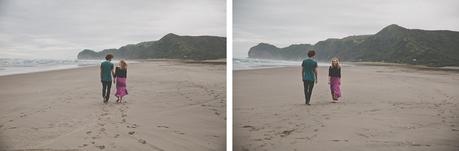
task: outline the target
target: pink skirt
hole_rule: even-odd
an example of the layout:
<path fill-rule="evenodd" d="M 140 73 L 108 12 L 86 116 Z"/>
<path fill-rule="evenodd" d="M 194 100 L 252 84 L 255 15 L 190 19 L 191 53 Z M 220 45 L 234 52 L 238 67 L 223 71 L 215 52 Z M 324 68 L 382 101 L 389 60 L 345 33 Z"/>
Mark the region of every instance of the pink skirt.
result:
<path fill-rule="evenodd" d="M 332 95 L 333 99 L 335 100 L 339 98 L 340 96 L 341 98 L 340 83 L 341 85 L 340 81 L 340 77 L 331 77 L 330 82 L 330 88 Z"/>
<path fill-rule="evenodd" d="M 126 87 L 126 78 L 116 77 L 116 92 L 115 96 L 122 97 L 128 94 Z"/>

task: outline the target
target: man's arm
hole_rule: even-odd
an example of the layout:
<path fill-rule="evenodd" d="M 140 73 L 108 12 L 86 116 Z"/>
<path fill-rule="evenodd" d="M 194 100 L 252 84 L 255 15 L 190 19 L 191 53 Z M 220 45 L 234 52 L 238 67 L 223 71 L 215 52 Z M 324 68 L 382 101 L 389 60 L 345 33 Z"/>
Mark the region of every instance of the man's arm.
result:
<path fill-rule="evenodd" d="M 115 69 L 113 64 L 112 63 L 112 68 L 111 72 L 113 77 L 113 82 L 114 84 L 116 80 L 115 79 Z"/>
<path fill-rule="evenodd" d="M 302 75 L 301 79 L 303 80 L 304 76 L 304 60 L 301 65 L 301 75 Z"/>
<path fill-rule="evenodd" d="M 305 68 L 301 67 L 302 68 L 301 73 L 302 77 L 301 78 L 303 81 L 304 75 L 304 69 Z"/>
<path fill-rule="evenodd" d="M 102 81 L 102 65 L 100 65 L 100 78 Z"/>
<path fill-rule="evenodd" d="M 318 69 L 317 66 L 314 70 L 315 80 L 316 83 L 318 83 L 318 77 L 317 79 L 318 75 Z"/>

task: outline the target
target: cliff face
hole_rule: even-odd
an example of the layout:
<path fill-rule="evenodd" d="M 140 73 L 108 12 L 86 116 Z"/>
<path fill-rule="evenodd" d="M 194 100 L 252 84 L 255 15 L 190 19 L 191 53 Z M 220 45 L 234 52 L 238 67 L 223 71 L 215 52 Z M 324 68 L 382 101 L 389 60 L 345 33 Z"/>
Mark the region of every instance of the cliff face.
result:
<path fill-rule="evenodd" d="M 340 39 L 329 39 L 321 41 L 310 47 L 294 47 L 278 48 L 272 45 L 270 46 L 277 49 L 270 49 L 266 50 L 258 45 L 251 48 L 249 52 L 249 57 L 254 58 L 274 59 L 295 60 L 300 60 L 306 57 L 306 51 L 314 49 L 317 53 L 317 59 L 322 60 L 328 60 L 333 57 L 337 57 L 344 61 L 377 61 L 398 63 L 417 64 L 432 66 L 459 66 L 459 32 L 451 31 L 431 31 L 415 29 L 408 29 L 394 24 L 386 27 L 374 35 L 351 36 Z M 276 57 L 278 56 L 290 56 L 288 57 Z"/>
<path fill-rule="evenodd" d="M 279 48 L 273 45 L 265 43 L 261 43 L 256 46 L 253 47 L 249 50 L 249 54 L 248 54 L 250 58 L 273 59 L 286 60 L 298 60 L 300 59 L 307 54 L 307 52 L 303 50 L 313 49 L 313 46 L 308 44 L 303 44 L 291 45 L 287 47 L 283 48 Z"/>
<path fill-rule="evenodd" d="M 131 44 L 123 46 L 118 49 L 106 49 L 99 52 L 96 52 L 92 50 L 86 49 L 82 51 L 78 54 L 78 59 L 103 59 L 106 54 L 113 54 L 115 58 L 130 59 L 153 59 L 158 58 L 181 59 L 194 59 L 198 60 L 226 58 L 226 37 L 208 36 L 181 36 L 170 33 L 166 35 L 157 41 L 153 41 L 143 42 L 136 44 Z"/>

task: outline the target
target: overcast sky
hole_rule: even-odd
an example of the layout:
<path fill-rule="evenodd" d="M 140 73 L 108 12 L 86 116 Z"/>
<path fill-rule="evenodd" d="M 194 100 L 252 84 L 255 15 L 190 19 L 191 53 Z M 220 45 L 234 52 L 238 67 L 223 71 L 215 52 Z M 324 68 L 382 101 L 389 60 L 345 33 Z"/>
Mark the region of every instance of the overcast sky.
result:
<path fill-rule="evenodd" d="M 302 43 L 314 44 L 319 41 L 329 38 L 341 38 L 352 35 L 373 34 L 390 24 L 397 24 L 406 28 L 411 28 L 433 30 L 452 30 L 459 31 L 459 0 L 234 0 L 233 5 L 233 23 L 234 57 L 245 57 L 250 47 L 254 46 L 261 42 L 271 43 L 279 47 L 285 47 L 291 44 Z"/>
<path fill-rule="evenodd" d="M 226 0 L 96 0 L 0 0 L 0 58 L 31 58 L 76 59 L 77 53 L 83 49 L 92 49 L 97 51 L 108 48 L 118 48 L 124 45 L 146 41 L 157 40 L 168 33 L 175 33 L 181 35 L 205 35 L 226 36 Z"/>

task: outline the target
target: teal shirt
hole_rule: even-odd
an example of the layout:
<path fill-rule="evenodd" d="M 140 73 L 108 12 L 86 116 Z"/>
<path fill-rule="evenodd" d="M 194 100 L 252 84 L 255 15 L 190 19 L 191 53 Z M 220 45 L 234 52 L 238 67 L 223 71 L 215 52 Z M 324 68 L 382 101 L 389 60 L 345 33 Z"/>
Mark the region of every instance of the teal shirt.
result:
<path fill-rule="evenodd" d="M 303 59 L 302 66 L 304 73 L 303 81 L 304 80 L 313 81 L 317 80 L 315 78 L 315 76 L 314 72 L 318 65 L 317 66 L 317 62 L 312 59 L 309 58 L 304 60 Z"/>
<path fill-rule="evenodd" d="M 115 65 L 111 63 L 112 62 L 105 60 L 107 61 L 102 62 L 101 65 L 101 81 L 112 81 L 112 73 L 114 66 Z"/>

